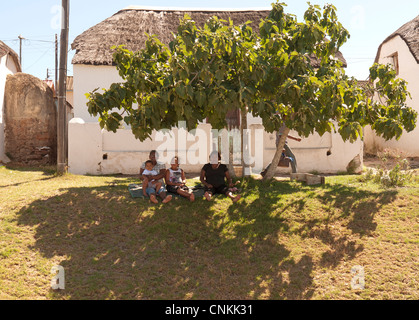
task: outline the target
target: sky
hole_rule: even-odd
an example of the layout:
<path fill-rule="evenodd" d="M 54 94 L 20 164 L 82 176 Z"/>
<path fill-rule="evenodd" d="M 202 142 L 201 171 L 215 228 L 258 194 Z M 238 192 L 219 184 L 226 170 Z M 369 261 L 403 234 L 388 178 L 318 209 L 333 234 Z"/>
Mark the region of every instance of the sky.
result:
<path fill-rule="evenodd" d="M 309 2 L 322 6 L 327 3 L 331 3 L 336 7 L 339 20 L 349 32 L 351 36 L 346 44 L 340 49 L 349 64 L 345 73 L 360 80 L 367 80 L 369 67 L 373 64 L 379 45 L 391 34 L 403 25 L 419 15 L 419 0 L 413 0 L 350 0 L 313 0 Z M 22 58 L 23 72 L 31 74 L 43 80 L 48 77 L 53 80 L 55 76 L 55 34 L 60 40 L 61 26 L 61 0 L 30 0 L 8 1 L 3 0 L 0 9 L 0 39 L 18 53 L 22 50 Z M 78 35 L 116 13 L 120 10 L 131 5 L 154 7 L 207 8 L 233 9 L 242 8 L 270 8 L 274 0 L 214 0 L 210 1 L 194 0 L 95 0 L 70 0 L 70 18 L 68 75 L 73 75 L 71 60 L 75 54 L 70 45 Z M 304 13 L 308 6 L 307 0 L 280 0 L 287 4 L 286 11 L 296 15 L 299 21 L 302 21 Z M 20 47 L 19 35 L 24 38 Z"/>

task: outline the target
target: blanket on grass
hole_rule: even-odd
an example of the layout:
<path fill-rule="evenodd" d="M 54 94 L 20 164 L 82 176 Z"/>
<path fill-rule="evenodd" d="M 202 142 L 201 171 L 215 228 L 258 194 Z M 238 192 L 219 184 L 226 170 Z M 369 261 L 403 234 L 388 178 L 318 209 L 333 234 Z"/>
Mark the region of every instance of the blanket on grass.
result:
<path fill-rule="evenodd" d="M 148 200 L 148 196 L 144 196 L 143 193 L 142 185 L 136 184 L 130 184 L 128 188 L 130 193 L 133 198 L 138 198 L 142 199 L 147 198 Z M 190 187 L 196 199 L 199 197 L 203 197 L 204 195 L 204 190 L 203 186 L 199 185 L 192 187 Z M 175 198 L 182 198 L 180 195 L 169 192 L 167 192 L 168 195 L 172 195 Z"/>

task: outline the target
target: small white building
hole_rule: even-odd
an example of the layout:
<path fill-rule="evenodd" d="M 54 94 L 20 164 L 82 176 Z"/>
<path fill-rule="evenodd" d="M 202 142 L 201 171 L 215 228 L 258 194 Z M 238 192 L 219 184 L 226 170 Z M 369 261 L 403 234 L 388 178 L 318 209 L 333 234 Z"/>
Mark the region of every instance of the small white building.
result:
<path fill-rule="evenodd" d="M 21 67 L 17 53 L 7 46 L 4 42 L 0 41 L 0 162 L 6 163 L 11 160 L 5 155 L 4 148 L 4 116 L 3 118 L 4 110 L 4 102 L 5 88 L 7 75 L 14 74 L 22 71 Z"/>
<path fill-rule="evenodd" d="M 76 174 L 139 174 L 140 163 L 148 159 L 149 151 L 155 149 L 160 151 L 161 159 L 168 163 L 172 155 L 178 154 L 183 168 L 189 172 L 199 172 L 203 165 L 208 162 L 208 154 L 215 149 L 221 150 L 223 162 L 228 160 L 230 154 L 228 132 L 215 132 L 209 124 L 204 123 L 198 126 L 195 136 L 182 129 L 173 129 L 170 135 L 155 131 L 151 139 L 143 142 L 136 140 L 129 129 L 122 129 L 115 133 L 101 130 L 97 119 L 88 114 L 86 94 L 98 88 L 109 88 L 112 83 L 122 81 L 112 59 L 111 46 L 125 44 L 128 50 L 137 51 L 144 46 L 146 34 L 156 34 L 162 42 L 167 44 L 171 41 L 172 33 L 176 31 L 180 19 L 187 13 L 200 25 L 214 15 L 226 20 L 230 18 L 237 24 L 253 20 L 252 28 L 257 29 L 261 19 L 269 15 L 270 9 L 232 10 L 194 10 L 159 8 L 128 7 L 89 29 L 77 37 L 72 44 L 72 49 L 77 51 L 73 59 L 74 93 L 74 117 L 69 124 L 69 172 Z M 303 172 L 315 171 L 329 173 L 346 171 L 349 164 L 355 159 L 362 169 L 363 144 L 360 140 L 352 144 L 342 140 L 339 134 L 326 134 L 322 137 L 314 135 L 300 142 L 288 141 L 298 160 L 298 171 Z M 250 149 L 248 155 L 248 164 L 252 166 L 252 173 L 258 173 L 271 162 L 276 149 L 275 144 L 275 135 L 264 132 L 261 120 L 248 115 Z M 240 159 L 240 142 L 236 140 L 234 154 L 236 161 Z M 346 63 L 340 52 L 338 57 Z M 288 168 L 281 170 L 285 172 L 291 172 Z"/>
<path fill-rule="evenodd" d="M 382 64 L 391 64 L 396 71 L 399 77 L 407 81 L 407 88 L 411 95 L 411 100 L 407 101 L 409 106 L 419 112 L 419 15 L 416 18 L 404 25 L 384 40 L 378 49 L 375 62 Z M 419 157 L 419 125 L 415 130 L 408 133 L 404 132 L 400 140 L 396 141 L 395 139 L 388 141 L 376 136 L 370 127 L 365 129 L 365 151 L 374 154 L 378 151 L 387 148 L 398 150 L 412 157 Z"/>

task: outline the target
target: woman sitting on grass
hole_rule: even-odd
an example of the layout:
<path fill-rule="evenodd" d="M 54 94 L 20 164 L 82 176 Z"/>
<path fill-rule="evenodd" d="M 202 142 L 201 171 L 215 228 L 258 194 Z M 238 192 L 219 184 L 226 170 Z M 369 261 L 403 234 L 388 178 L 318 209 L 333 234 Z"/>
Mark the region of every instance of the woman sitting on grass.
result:
<path fill-rule="evenodd" d="M 153 164 L 151 160 L 149 160 L 145 162 L 145 169 L 142 174 L 143 181 L 142 185 L 143 191 L 143 196 L 147 196 L 149 193 L 151 202 L 157 204 L 158 202 L 155 196 L 155 193 L 160 191 L 162 187 L 162 183 L 157 180 L 152 177 L 154 177 L 158 175 L 157 171 L 153 170 Z"/>
<path fill-rule="evenodd" d="M 176 155 L 171 162 L 171 167 L 166 172 L 165 180 L 167 187 L 167 191 L 173 193 L 178 194 L 183 197 L 189 199 L 192 203 L 195 199 L 193 192 L 186 185 L 186 178 L 183 169 L 179 168 L 179 159 Z"/>
<path fill-rule="evenodd" d="M 228 188 L 235 188 L 226 165 L 220 163 L 221 159 L 221 155 L 215 151 L 210 154 L 210 163 L 204 165 L 201 171 L 200 179 L 202 183 L 205 187 L 205 193 L 204 195 L 207 201 L 211 201 L 212 196 L 216 194 L 223 194 L 230 198 L 234 203 L 238 201 L 241 197 L 241 195 L 233 195 L 232 191 Z M 229 185 L 229 187 L 226 184 L 226 178 Z"/>
<path fill-rule="evenodd" d="M 152 180 L 157 180 L 162 186 L 158 191 L 153 188 L 146 188 L 146 192 L 150 199 L 154 203 L 158 203 L 157 196 L 161 198 L 164 204 L 169 202 L 173 199 L 171 195 L 167 195 L 166 191 L 165 186 L 163 186 L 163 179 L 166 173 L 165 165 L 157 161 L 158 157 L 158 154 L 156 150 L 152 150 L 149 155 L 149 159 L 152 164 L 152 170 L 156 170 L 159 176 L 145 175 L 144 172 L 146 169 L 146 161 L 141 165 L 140 174 L 140 178 L 142 181 L 147 180 L 145 185 L 148 185 L 148 182 Z"/>

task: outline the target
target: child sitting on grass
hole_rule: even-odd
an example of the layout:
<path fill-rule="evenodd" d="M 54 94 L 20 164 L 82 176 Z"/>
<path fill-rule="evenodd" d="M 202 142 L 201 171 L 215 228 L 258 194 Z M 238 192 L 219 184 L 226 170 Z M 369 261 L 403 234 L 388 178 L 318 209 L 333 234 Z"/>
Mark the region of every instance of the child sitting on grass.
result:
<path fill-rule="evenodd" d="M 176 155 L 171 162 L 171 167 L 166 171 L 166 175 L 165 179 L 167 187 L 167 191 L 173 193 L 178 194 L 183 197 L 189 199 L 192 203 L 195 199 L 194 195 L 190 189 L 186 185 L 186 179 L 184 171 L 179 167 L 179 159 Z"/>
<path fill-rule="evenodd" d="M 153 169 L 153 164 L 151 160 L 147 160 L 145 164 L 145 170 L 144 170 L 142 175 L 144 180 L 143 179 L 142 187 L 144 196 L 145 196 L 149 195 L 150 199 L 150 201 L 156 204 L 159 202 L 156 198 L 155 194 L 160 191 L 162 187 L 162 183 L 157 180 L 153 179 L 152 176 L 156 176 L 159 174 L 154 170 Z"/>

